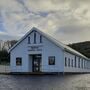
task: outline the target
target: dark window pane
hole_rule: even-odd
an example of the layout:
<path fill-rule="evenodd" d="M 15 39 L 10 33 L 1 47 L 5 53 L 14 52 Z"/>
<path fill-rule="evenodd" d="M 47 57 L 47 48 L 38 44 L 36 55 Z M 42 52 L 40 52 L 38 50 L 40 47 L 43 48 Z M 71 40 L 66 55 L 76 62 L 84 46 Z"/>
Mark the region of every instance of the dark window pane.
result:
<path fill-rule="evenodd" d="M 82 60 L 81 66 L 83 69 L 83 58 Z"/>
<path fill-rule="evenodd" d="M 42 36 L 40 34 L 40 43 L 42 43 Z"/>
<path fill-rule="evenodd" d="M 65 56 L 65 66 L 67 66 L 67 58 Z"/>
<path fill-rule="evenodd" d="M 68 67 L 70 67 L 70 57 L 68 60 Z"/>
<path fill-rule="evenodd" d="M 84 59 L 84 68 L 86 68 L 86 63 L 85 65 L 86 61 Z"/>
<path fill-rule="evenodd" d="M 73 58 L 72 61 L 72 65 L 71 65 L 73 68 Z"/>
<path fill-rule="evenodd" d="M 28 44 L 30 44 L 30 37 L 28 37 Z"/>
<path fill-rule="evenodd" d="M 55 56 L 50 56 L 49 55 L 48 60 L 49 65 L 55 65 Z"/>
<path fill-rule="evenodd" d="M 34 32 L 34 44 L 36 44 L 36 32 Z"/>
<path fill-rule="evenodd" d="M 78 68 L 80 68 L 80 57 L 78 60 Z"/>
<path fill-rule="evenodd" d="M 77 66 L 76 63 L 77 65 L 76 57 L 75 55 L 75 67 L 77 67 Z"/>
<path fill-rule="evenodd" d="M 22 64 L 22 58 L 21 57 L 17 57 L 16 60 L 16 64 L 17 66 L 21 66 Z"/>

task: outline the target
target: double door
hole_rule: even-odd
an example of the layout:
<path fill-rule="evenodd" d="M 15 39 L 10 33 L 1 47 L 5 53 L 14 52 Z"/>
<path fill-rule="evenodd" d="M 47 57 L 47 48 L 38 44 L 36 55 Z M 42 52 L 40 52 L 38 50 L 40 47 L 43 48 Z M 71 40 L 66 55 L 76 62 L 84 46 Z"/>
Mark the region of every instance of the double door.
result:
<path fill-rule="evenodd" d="M 33 58 L 32 65 L 32 71 L 35 72 L 40 72 L 41 60 L 41 54 L 35 54 L 37 55 L 33 55 L 32 58 Z"/>

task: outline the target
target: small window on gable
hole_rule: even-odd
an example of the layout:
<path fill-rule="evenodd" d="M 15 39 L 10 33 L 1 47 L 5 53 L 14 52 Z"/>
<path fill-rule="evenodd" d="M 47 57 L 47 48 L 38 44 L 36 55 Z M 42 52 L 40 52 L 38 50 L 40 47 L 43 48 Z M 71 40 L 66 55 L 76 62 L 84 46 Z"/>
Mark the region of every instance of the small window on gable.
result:
<path fill-rule="evenodd" d="M 36 32 L 34 32 L 34 44 L 36 44 Z"/>
<path fill-rule="evenodd" d="M 42 43 L 42 35 L 40 35 L 40 43 Z"/>
<path fill-rule="evenodd" d="M 30 35 L 28 38 L 28 44 L 32 43 L 30 41 Z"/>
<path fill-rule="evenodd" d="M 50 56 L 49 55 L 48 60 L 49 65 L 55 65 L 55 56 Z"/>
<path fill-rule="evenodd" d="M 21 57 L 17 57 L 16 60 L 16 64 L 17 66 L 21 66 L 22 64 L 22 58 Z"/>

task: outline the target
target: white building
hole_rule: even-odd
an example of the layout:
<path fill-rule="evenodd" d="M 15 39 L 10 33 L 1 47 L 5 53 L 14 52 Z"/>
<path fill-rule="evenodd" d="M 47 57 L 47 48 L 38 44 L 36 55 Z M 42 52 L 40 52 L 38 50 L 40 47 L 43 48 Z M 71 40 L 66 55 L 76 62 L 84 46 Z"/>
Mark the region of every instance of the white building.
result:
<path fill-rule="evenodd" d="M 10 58 L 10 62 L 11 72 L 82 72 L 80 73 L 85 72 L 90 72 L 90 63 L 89 59 L 80 53 L 75 50 L 74 50 L 58 41 L 50 36 L 44 33 L 36 28 L 33 28 L 24 36 L 9 50 L 11 59 Z"/>

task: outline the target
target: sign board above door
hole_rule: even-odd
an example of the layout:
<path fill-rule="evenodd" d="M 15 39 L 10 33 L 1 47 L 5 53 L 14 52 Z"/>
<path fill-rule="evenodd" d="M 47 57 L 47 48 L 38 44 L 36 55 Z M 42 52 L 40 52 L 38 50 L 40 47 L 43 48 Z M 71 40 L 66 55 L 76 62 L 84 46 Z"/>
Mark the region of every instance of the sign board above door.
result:
<path fill-rule="evenodd" d="M 28 51 L 42 51 L 42 46 L 41 45 L 39 46 L 29 46 Z"/>

